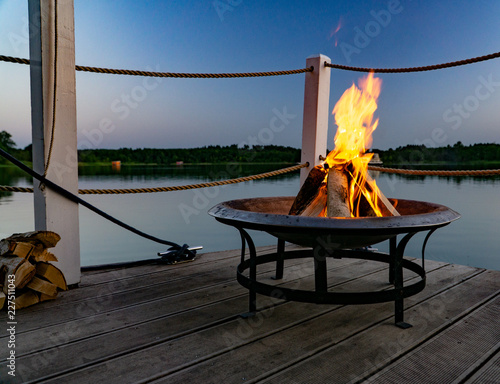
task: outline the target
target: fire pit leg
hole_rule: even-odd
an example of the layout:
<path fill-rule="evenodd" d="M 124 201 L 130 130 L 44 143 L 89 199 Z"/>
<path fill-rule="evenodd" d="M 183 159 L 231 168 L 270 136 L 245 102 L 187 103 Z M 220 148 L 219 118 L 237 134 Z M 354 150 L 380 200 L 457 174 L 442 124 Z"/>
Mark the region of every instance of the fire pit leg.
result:
<path fill-rule="evenodd" d="M 402 329 L 406 329 L 412 327 L 411 324 L 404 322 L 404 303 L 403 280 L 403 257 L 405 248 L 408 242 L 416 233 L 416 232 L 406 234 L 395 248 L 395 239 L 391 246 L 391 261 L 393 264 L 393 271 L 394 285 L 396 293 L 395 302 L 395 325 Z"/>
<path fill-rule="evenodd" d="M 391 258 L 389 264 L 389 282 L 390 284 L 394 284 L 394 267 L 395 269 L 393 255 L 395 255 L 396 251 L 397 243 L 397 236 L 395 236 L 389 240 L 389 252 L 391 256 Z"/>
<path fill-rule="evenodd" d="M 285 241 L 278 238 L 277 249 L 276 271 L 276 275 L 271 279 L 278 280 L 283 278 L 284 268 L 284 263 L 285 245 Z"/>
<path fill-rule="evenodd" d="M 327 281 L 327 268 L 326 257 L 318 254 L 317 252 L 314 252 L 314 260 L 315 282 L 315 291 L 318 293 L 323 293 L 327 292 L 328 288 Z"/>
<path fill-rule="evenodd" d="M 238 228 L 243 239 L 245 239 L 249 249 L 250 260 L 249 277 L 251 282 L 256 282 L 256 270 L 257 260 L 256 249 L 254 243 L 252 239 L 246 231 L 241 228 Z M 257 310 L 256 307 L 256 292 L 251 283 L 249 290 L 249 309 L 248 313 L 241 314 L 241 317 L 246 318 L 254 316 Z M 242 258 L 244 258 L 245 243 L 243 240 L 242 245 Z"/>

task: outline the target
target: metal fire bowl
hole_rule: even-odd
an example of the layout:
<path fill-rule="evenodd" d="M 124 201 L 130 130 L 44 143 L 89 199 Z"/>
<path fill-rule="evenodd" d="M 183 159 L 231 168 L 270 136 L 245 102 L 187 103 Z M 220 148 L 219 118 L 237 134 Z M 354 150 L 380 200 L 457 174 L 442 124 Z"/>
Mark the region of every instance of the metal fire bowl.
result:
<path fill-rule="evenodd" d="M 396 207 L 401 216 L 393 217 L 330 218 L 287 215 L 295 197 L 290 197 L 270 197 L 243 199 L 234 200 L 223 202 L 210 209 L 208 213 L 222 223 L 241 228 L 265 231 L 282 240 L 295 244 L 308 247 L 314 247 L 318 245 L 326 249 L 354 249 L 378 243 L 403 233 L 417 232 L 436 229 L 460 218 L 460 214 L 445 206 L 427 202 L 397 199 Z M 388 199 L 394 204 L 396 199 Z"/>

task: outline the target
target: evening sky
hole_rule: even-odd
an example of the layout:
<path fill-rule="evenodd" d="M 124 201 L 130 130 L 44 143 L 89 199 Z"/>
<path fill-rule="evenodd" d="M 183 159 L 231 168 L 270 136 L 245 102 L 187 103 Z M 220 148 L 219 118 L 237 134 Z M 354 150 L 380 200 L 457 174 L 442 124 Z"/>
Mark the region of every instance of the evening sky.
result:
<path fill-rule="evenodd" d="M 330 57 L 333 63 L 366 67 L 404 67 L 421 66 L 459 60 L 500 51 L 500 2 L 496 0 L 436 1 L 294 1 L 245 0 L 119 1 L 75 0 L 76 64 L 91 66 L 177 72 L 255 72 L 304 68 L 307 56 L 320 53 Z M 111 148 L 130 147 L 176 148 L 250 143 L 301 146 L 304 75 L 241 79 L 157 79 L 76 72 L 79 147 Z M 381 120 L 374 136 L 373 147 L 384 149 L 413 144 L 440 146 L 457 143 L 500 142 L 500 58 L 486 62 L 438 71 L 407 74 L 381 74 L 382 90 L 376 115 Z M 30 119 L 29 66 L 0 62 L 0 130 L 9 131 L 20 148 L 31 143 Z M 0 0 L 0 55 L 29 58 L 27 27 L 27 0 Z M 330 112 L 343 92 L 363 74 L 349 71 L 331 70 Z M 270 123 L 277 114 L 286 114 L 284 130 L 270 130 Z M 330 116 L 329 148 L 333 147 L 334 123 Z M 102 121 L 111 122 L 113 128 L 102 133 Z"/>

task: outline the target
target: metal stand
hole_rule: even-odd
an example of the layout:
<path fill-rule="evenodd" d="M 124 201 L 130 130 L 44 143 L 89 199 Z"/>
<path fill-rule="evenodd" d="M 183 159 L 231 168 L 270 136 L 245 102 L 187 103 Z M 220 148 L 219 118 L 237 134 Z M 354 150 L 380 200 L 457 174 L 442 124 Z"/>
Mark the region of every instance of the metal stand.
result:
<path fill-rule="evenodd" d="M 429 231 L 424 241 L 422 249 L 422 266 L 403 258 L 406 245 L 416 232 L 407 233 L 398 243 L 396 235 L 390 239 L 390 254 L 363 249 L 333 250 L 321 248 L 319 245 L 314 249 L 297 250 L 285 252 L 285 241 L 278 239 L 277 252 L 261 256 L 257 256 L 254 242 L 248 233 L 242 228 L 238 227 L 242 240 L 242 246 L 241 261 L 237 268 L 237 281 L 249 290 L 249 312 L 241 316 L 247 317 L 254 315 L 257 309 L 256 302 L 257 293 L 268 296 L 281 298 L 286 300 L 322 304 L 364 304 L 394 301 L 395 307 L 395 325 L 404 329 L 412 326 L 404 321 L 404 298 L 409 297 L 416 294 L 424 289 L 426 281 L 424 265 L 424 254 L 427 241 L 434 230 Z M 328 257 L 335 258 L 352 258 L 376 261 L 389 264 L 389 282 L 394 285 L 393 289 L 378 291 L 356 292 L 328 292 L 327 273 L 327 266 L 326 261 Z M 276 273 L 274 280 L 283 278 L 284 260 L 314 257 L 315 281 L 315 291 L 298 290 L 270 285 L 257 281 L 257 266 L 276 261 Z M 404 286 L 403 279 L 403 268 L 414 272 L 422 278 L 414 283 Z M 247 243 L 249 251 L 249 258 L 245 259 L 246 247 Z M 243 273 L 249 268 L 248 277 Z"/>

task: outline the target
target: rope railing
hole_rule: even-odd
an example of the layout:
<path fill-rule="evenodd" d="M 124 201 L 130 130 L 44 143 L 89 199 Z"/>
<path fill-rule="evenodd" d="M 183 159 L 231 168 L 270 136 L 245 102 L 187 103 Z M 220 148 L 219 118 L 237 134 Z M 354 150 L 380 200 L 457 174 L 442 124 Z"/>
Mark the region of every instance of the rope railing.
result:
<path fill-rule="evenodd" d="M 388 73 L 403 73 L 420 72 L 441 69 L 448 68 L 470 64 L 488 60 L 500 57 L 500 52 L 496 52 L 496 53 L 468 59 L 451 62 L 440 64 L 425 66 L 416 67 L 400 68 L 373 68 L 355 67 L 336 64 L 325 62 L 324 65 L 331 68 L 337 69 L 354 71 L 361 72 Z"/>
<path fill-rule="evenodd" d="M 122 75 L 171 78 L 233 78 L 256 77 L 276 76 L 298 74 L 306 72 L 311 72 L 315 69 L 313 67 L 291 70 L 256 72 L 232 73 L 187 73 L 165 72 L 160 72 L 136 70 L 101 68 L 97 67 L 76 65 L 74 70 L 85 72 Z M 0 55 L 0 61 L 30 65 L 30 60 L 22 58 Z"/>
<path fill-rule="evenodd" d="M 231 78 L 254 77 L 288 75 L 314 71 L 313 67 L 292 70 L 263 72 L 233 73 L 186 73 L 158 72 L 134 70 L 102 68 L 76 65 L 75 70 L 80 71 L 98 73 L 139 76 L 183 78 Z M 126 189 L 85 189 L 79 190 L 79 194 L 115 194 L 167 192 L 232 184 L 251 180 L 255 180 L 294 171 L 307 166 L 307 163 L 276 171 L 234 179 L 206 183 L 169 187 Z M 404 68 L 368 68 L 347 66 L 324 62 L 325 66 L 330 68 L 363 72 L 390 73 L 403 73 L 427 71 L 453 67 L 475 63 L 500 57 L 500 52 L 463 60 L 428 66 Z M 371 170 L 390 173 L 413 175 L 462 176 L 487 176 L 500 174 L 500 170 L 459 170 L 455 171 L 441 170 L 413 170 L 368 166 Z M 0 55 L 0 61 L 22 64 L 30 64 L 30 60 L 16 57 Z M 15 192 L 32 192 L 32 188 L 4 186 L 0 186 L 0 191 Z"/>
<path fill-rule="evenodd" d="M 254 77 L 273 76 L 297 74 L 314 71 L 313 67 L 291 70 L 260 72 L 232 73 L 187 73 L 161 72 L 134 70 L 102 68 L 97 67 L 76 65 L 74 70 L 86 72 L 125 75 L 155 77 L 188 78 L 231 78 Z M 455 67 L 485 61 L 500 57 L 500 52 L 494 53 L 473 58 L 445 63 L 426 66 L 401 68 L 379 68 L 355 67 L 324 62 L 324 65 L 331 68 L 361 72 L 388 73 L 406 73 L 427 71 Z M 22 58 L 0 55 L 0 61 L 30 65 L 30 60 Z"/>
<path fill-rule="evenodd" d="M 431 176 L 485 176 L 500 175 L 500 169 L 476 170 L 415 170 L 409 169 L 393 168 L 374 166 L 368 166 L 368 170 L 383 172 L 387 173 L 408 175 Z"/>
<path fill-rule="evenodd" d="M 131 194 L 152 193 L 178 191 L 227 185 L 267 178 L 292 172 L 300 169 L 309 166 L 309 162 L 281 169 L 260 174 L 225 180 L 203 183 L 166 187 L 137 188 L 131 189 L 79 189 L 78 193 L 82 195 L 91 194 Z M 448 177 L 453 176 L 458 177 L 473 176 L 491 176 L 500 175 L 500 169 L 476 170 L 418 170 L 372 166 L 368 166 L 368 170 L 393 174 L 423 176 L 443 176 Z M 33 193 L 33 188 L 28 187 L 6 186 L 0 185 L 0 192 L 10 192 Z"/>
<path fill-rule="evenodd" d="M 297 165 L 259 174 L 232 179 L 203 183 L 166 187 L 141 188 L 127 189 L 79 189 L 78 193 L 82 195 L 87 194 L 132 194 L 147 193 L 168 192 L 211 187 L 227 185 L 239 183 L 253 180 L 257 180 L 284 174 L 292 172 L 300 169 L 309 166 L 309 163 L 305 163 Z M 34 188 L 27 187 L 0 186 L 0 192 L 17 192 L 32 193 Z"/>

